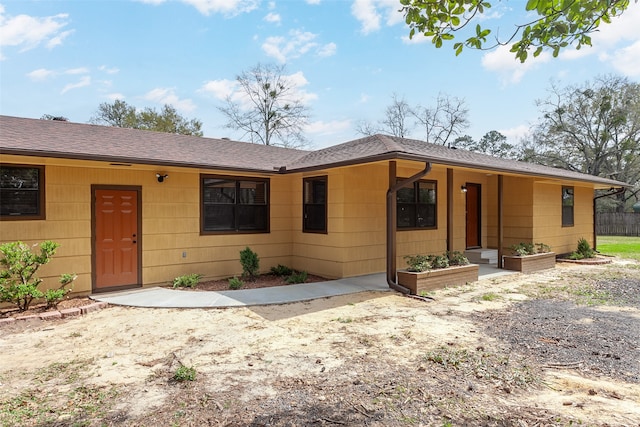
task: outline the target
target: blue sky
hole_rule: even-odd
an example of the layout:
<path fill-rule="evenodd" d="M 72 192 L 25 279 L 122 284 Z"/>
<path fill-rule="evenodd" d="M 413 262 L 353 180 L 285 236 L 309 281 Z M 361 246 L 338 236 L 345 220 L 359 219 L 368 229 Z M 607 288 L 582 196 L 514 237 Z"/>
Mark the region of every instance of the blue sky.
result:
<path fill-rule="evenodd" d="M 235 76 L 259 63 L 286 64 L 287 74 L 312 112 L 306 134 L 313 148 L 322 148 L 360 137 L 356 130 L 357 121 L 382 119 L 394 93 L 412 105 L 433 106 L 439 93 L 466 100 L 471 125 L 466 133 L 477 139 L 490 130 L 498 130 L 515 143 L 539 116 L 534 100 L 544 98 L 552 81 L 560 85 L 581 84 L 603 74 L 620 74 L 636 82 L 640 80 L 640 4 L 632 1 L 629 11 L 593 36 L 593 47 L 561 54 L 557 59 L 546 53 L 522 65 L 505 49 L 483 52 L 466 50 L 457 58 L 449 45 L 437 50 L 422 36 L 409 41 L 397 0 L 301 0 L 271 1 L 249 0 L 125 0 L 111 1 L 89 0 L 60 1 L 0 0 L 0 114 L 39 119 L 43 114 L 62 115 L 74 122 L 87 123 L 101 103 L 120 99 L 140 109 L 150 107 L 160 110 L 164 104 L 172 104 L 184 118 L 202 120 L 204 136 L 238 138 L 242 135 L 224 127 L 225 119 L 218 110 L 224 96 L 233 93 Z M 494 1 L 492 12 L 483 20 L 485 25 L 499 28 L 504 35 L 517 23 L 526 22 L 522 1 Z M 412 135 L 421 139 L 419 128 Z"/>

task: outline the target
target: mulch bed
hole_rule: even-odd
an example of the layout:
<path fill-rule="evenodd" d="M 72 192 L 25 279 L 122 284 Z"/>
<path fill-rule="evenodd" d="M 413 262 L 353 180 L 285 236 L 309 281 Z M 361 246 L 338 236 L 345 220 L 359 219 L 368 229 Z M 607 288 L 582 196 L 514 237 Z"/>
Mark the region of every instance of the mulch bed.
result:
<path fill-rule="evenodd" d="M 249 279 L 243 280 L 244 284 L 240 289 L 254 289 L 267 287 L 286 286 L 290 284 L 286 282 L 286 277 L 269 274 L 263 274 L 252 280 Z M 227 291 L 231 290 L 229 286 L 229 279 L 220 279 L 216 280 L 206 281 L 199 283 L 193 288 L 181 288 L 179 289 L 198 291 Z M 308 274 L 307 279 L 305 283 L 310 283 L 326 281 L 329 279 L 319 276 Z"/>
<path fill-rule="evenodd" d="M 14 317 L 21 317 L 41 314 L 49 311 L 62 310 L 72 308 L 78 308 L 93 304 L 95 302 L 87 297 L 73 297 L 62 300 L 56 307 L 47 308 L 46 303 L 32 304 L 28 310 L 20 312 L 15 306 L 11 306 L 3 308 L 0 308 L 0 318 Z"/>

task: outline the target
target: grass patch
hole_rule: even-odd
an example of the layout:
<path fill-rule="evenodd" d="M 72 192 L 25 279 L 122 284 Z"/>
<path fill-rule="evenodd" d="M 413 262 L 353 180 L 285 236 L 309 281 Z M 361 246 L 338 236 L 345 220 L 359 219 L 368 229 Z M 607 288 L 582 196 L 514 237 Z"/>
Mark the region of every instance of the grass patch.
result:
<path fill-rule="evenodd" d="M 482 295 L 480 298 L 482 301 L 494 301 L 502 298 L 501 296 L 495 293 L 491 292 L 490 292 Z"/>
<path fill-rule="evenodd" d="M 611 256 L 616 256 L 621 258 L 632 259 L 640 261 L 640 237 L 616 236 L 597 236 L 597 249 L 600 253 Z"/>

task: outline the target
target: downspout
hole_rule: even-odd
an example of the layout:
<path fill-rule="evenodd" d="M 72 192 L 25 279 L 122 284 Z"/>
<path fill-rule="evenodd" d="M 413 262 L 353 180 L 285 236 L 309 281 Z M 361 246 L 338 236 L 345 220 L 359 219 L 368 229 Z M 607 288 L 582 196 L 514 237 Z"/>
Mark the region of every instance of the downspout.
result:
<path fill-rule="evenodd" d="M 597 251 L 597 241 L 596 218 L 596 200 L 604 197 L 613 196 L 626 192 L 626 187 L 621 187 L 615 190 L 612 188 L 608 191 L 614 191 L 609 193 L 608 193 L 597 196 L 594 197 L 593 202 L 593 238 L 594 242 L 593 249 Z"/>
<path fill-rule="evenodd" d="M 391 288 L 404 294 L 409 294 L 410 290 L 400 285 L 396 281 L 396 219 L 395 204 L 396 192 L 401 188 L 417 181 L 431 171 L 431 163 L 426 162 L 425 169 L 407 179 L 400 182 L 390 183 L 390 187 L 387 192 L 386 198 L 387 224 L 386 222 L 387 244 L 387 252 L 386 256 L 387 260 L 386 277 L 388 286 Z M 393 177 L 395 180 L 395 162 L 393 162 Z"/>

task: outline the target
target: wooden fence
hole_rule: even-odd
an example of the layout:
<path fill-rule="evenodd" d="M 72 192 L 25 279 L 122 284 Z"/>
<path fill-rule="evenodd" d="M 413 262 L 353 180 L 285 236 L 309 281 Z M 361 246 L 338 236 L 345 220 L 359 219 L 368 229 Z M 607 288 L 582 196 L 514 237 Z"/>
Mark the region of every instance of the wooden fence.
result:
<path fill-rule="evenodd" d="M 623 213 L 599 212 L 596 215 L 596 231 L 597 235 L 628 236 L 640 236 L 640 213 L 632 212 Z"/>

